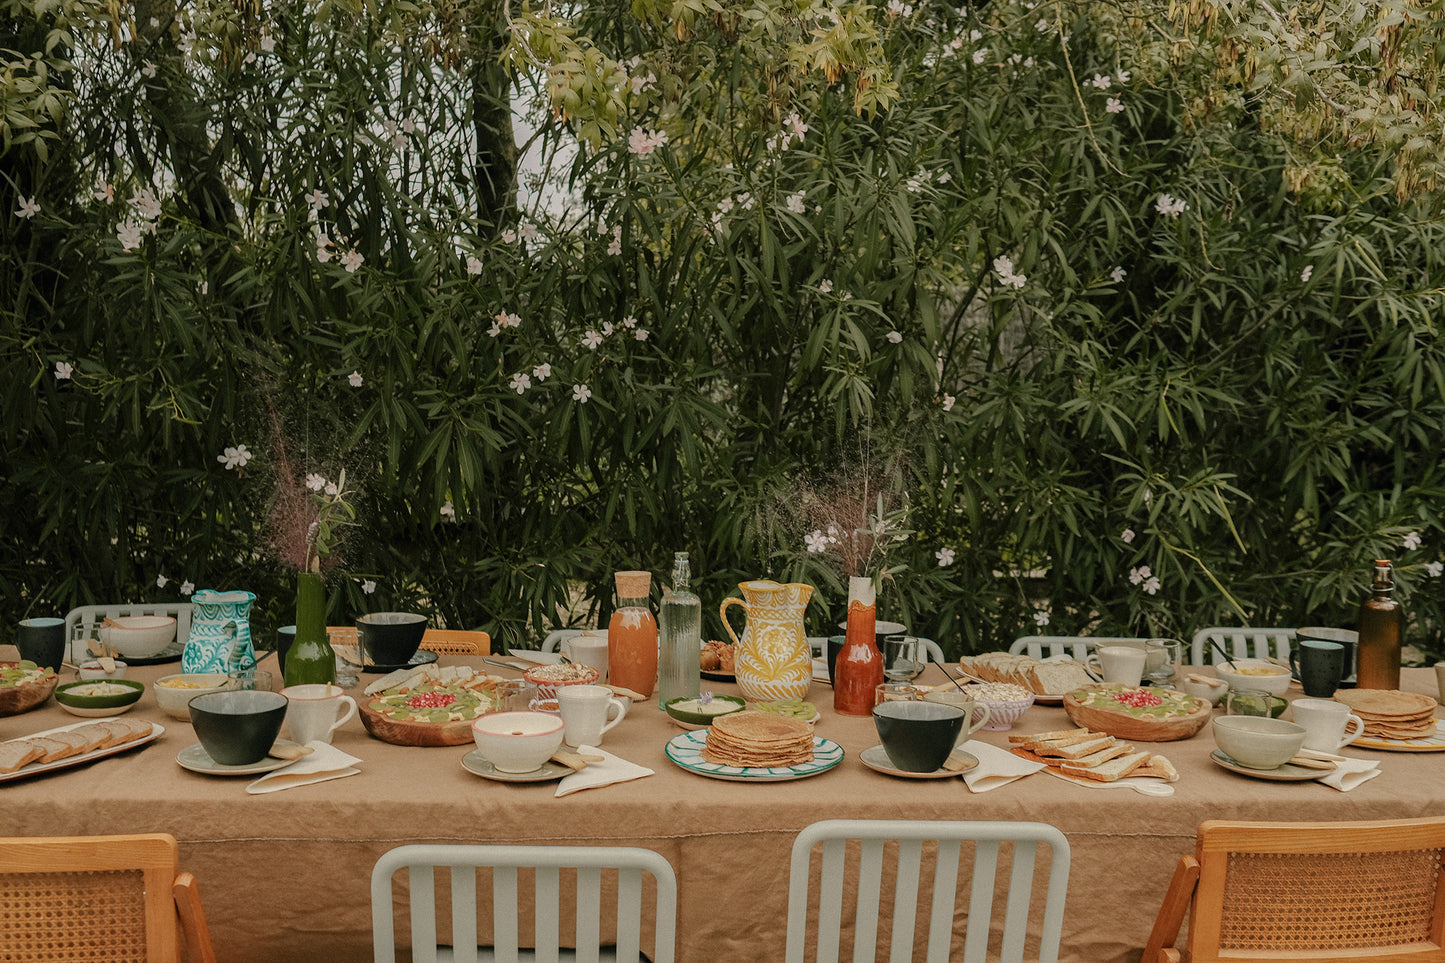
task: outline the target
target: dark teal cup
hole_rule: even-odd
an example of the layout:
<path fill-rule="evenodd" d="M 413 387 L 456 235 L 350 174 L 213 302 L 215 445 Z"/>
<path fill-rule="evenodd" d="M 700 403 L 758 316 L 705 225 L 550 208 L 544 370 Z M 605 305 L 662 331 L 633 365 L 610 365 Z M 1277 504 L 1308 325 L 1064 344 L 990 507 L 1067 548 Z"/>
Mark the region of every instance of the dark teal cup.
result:
<path fill-rule="evenodd" d="M 1301 684 L 1306 696 L 1321 698 L 1331 698 L 1340 686 L 1345 666 L 1345 647 L 1341 643 L 1317 640 L 1304 640 L 1289 657 L 1294 676 Z"/>

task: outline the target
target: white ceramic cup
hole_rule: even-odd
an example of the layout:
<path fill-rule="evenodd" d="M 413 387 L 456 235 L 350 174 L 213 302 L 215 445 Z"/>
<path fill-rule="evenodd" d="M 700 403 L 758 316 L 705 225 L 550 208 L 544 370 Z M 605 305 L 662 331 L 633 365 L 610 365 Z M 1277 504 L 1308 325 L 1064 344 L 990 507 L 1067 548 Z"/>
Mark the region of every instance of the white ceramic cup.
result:
<path fill-rule="evenodd" d="M 1365 725 L 1361 717 L 1350 712 L 1348 706 L 1332 700 L 1315 698 L 1299 698 L 1291 703 L 1294 721 L 1306 730 L 1303 746 L 1313 750 L 1332 753 L 1355 741 L 1363 735 Z"/>
<path fill-rule="evenodd" d="M 563 639 L 562 650 L 571 662 L 589 666 L 600 671 L 599 680 L 607 679 L 608 663 L 608 641 L 605 632 L 601 633 L 588 633 Z"/>
<path fill-rule="evenodd" d="M 1139 647 L 1107 645 L 1098 647 L 1089 657 L 1088 662 L 1099 671 L 1104 682 L 1134 686 L 1139 686 L 1147 661 L 1148 655 L 1144 649 Z"/>
<path fill-rule="evenodd" d="M 293 741 L 303 745 L 317 740 L 330 745 L 334 731 L 357 715 L 357 703 L 338 686 L 329 684 L 305 684 L 283 688 L 282 693 L 287 699 L 286 726 Z"/>
<path fill-rule="evenodd" d="M 560 687 L 557 692 L 558 710 L 565 725 L 564 744 L 574 748 L 583 745 L 600 746 L 603 734 L 621 721 L 627 713 L 628 701 L 612 695 L 611 689 L 597 685 L 584 684 Z"/>

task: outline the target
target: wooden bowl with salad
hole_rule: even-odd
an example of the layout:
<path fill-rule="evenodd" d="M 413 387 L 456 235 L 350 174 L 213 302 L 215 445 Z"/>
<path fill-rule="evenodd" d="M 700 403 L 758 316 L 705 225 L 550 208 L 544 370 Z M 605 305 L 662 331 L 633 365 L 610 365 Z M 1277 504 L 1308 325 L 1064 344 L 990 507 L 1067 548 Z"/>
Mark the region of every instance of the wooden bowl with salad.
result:
<path fill-rule="evenodd" d="M 39 666 L 29 660 L 0 663 L 0 716 L 9 716 L 33 709 L 44 703 L 56 688 L 58 676 L 51 668 Z"/>

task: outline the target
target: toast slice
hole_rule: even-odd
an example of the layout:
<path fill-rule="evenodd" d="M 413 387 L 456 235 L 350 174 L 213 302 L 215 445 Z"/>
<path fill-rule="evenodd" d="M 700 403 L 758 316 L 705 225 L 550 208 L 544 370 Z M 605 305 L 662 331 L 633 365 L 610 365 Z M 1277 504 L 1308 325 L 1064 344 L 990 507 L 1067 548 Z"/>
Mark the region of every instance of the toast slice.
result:
<path fill-rule="evenodd" d="M 1029 745 L 1038 744 L 1067 745 L 1097 737 L 1097 735 L 1086 728 L 1077 728 L 1064 730 L 1056 730 L 1030 734 L 1011 735 L 1007 738 L 1010 743 Z"/>
<path fill-rule="evenodd" d="M 44 756 L 44 750 L 28 741 L 19 740 L 10 742 L 0 743 L 0 773 L 12 773 L 29 764 L 40 759 Z"/>
<path fill-rule="evenodd" d="M 1118 757 L 1093 767 L 1084 766 L 1074 761 L 1065 761 L 1060 768 L 1069 774 L 1104 782 L 1113 782 L 1135 773 L 1150 757 L 1150 752 L 1138 752 Z"/>
<path fill-rule="evenodd" d="M 1063 760 L 1075 760 L 1095 753 L 1119 743 L 1113 736 L 1095 734 L 1095 738 L 1088 741 L 1060 747 L 1048 747 L 1038 748 L 1033 750 L 1043 757 L 1053 757 Z"/>
<path fill-rule="evenodd" d="M 46 736 L 33 736 L 26 739 L 29 743 L 42 749 L 45 754 L 36 761 L 43 763 L 55 762 L 80 753 L 77 746 L 69 741 L 56 739 Z"/>
<path fill-rule="evenodd" d="M 1176 782 L 1179 778 L 1179 772 L 1166 757 L 1156 754 L 1152 754 L 1145 764 L 1141 766 L 1132 773 L 1132 776 L 1160 778 L 1167 782 Z"/>
<path fill-rule="evenodd" d="M 1127 743 L 1117 743 L 1088 755 L 1072 759 L 1066 759 L 1059 762 L 1060 768 L 1067 768 L 1071 770 L 1079 768 L 1095 768 L 1111 760 L 1134 752 L 1134 747 Z"/>
<path fill-rule="evenodd" d="M 112 733 L 111 746 L 127 743 L 150 735 L 152 731 L 151 723 L 120 719 L 113 719 L 99 724 Z"/>
<path fill-rule="evenodd" d="M 76 748 L 76 754 L 84 754 L 99 748 L 107 741 L 108 734 L 99 727 L 92 724 L 50 734 L 50 738 L 69 743 Z"/>

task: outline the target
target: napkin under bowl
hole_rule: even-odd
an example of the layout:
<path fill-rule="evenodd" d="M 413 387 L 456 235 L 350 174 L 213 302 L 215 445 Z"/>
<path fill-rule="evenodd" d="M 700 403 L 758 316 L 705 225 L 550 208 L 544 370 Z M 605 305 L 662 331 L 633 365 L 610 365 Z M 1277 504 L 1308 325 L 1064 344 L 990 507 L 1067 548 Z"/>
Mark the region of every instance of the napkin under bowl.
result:
<path fill-rule="evenodd" d="M 603 756 L 602 762 L 590 762 L 582 769 L 562 778 L 554 795 L 560 797 L 580 791 L 632 780 L 652 775 L 653 770 L 629 762 L 598 748 L 583 745 L 576 750 L 581 756 Z"/>
<path fill-rule="evenodd" d="M 315 740 L 308 744 L 313 749 L 312 753 L 301 757 L 294 763 L 266 774 L 248 785 L 245 790 L 250 794 L 263 794 L 331 780 L 360 773 L 357 767 L 362 760 L 346 753 L 323 741 Z"/>

